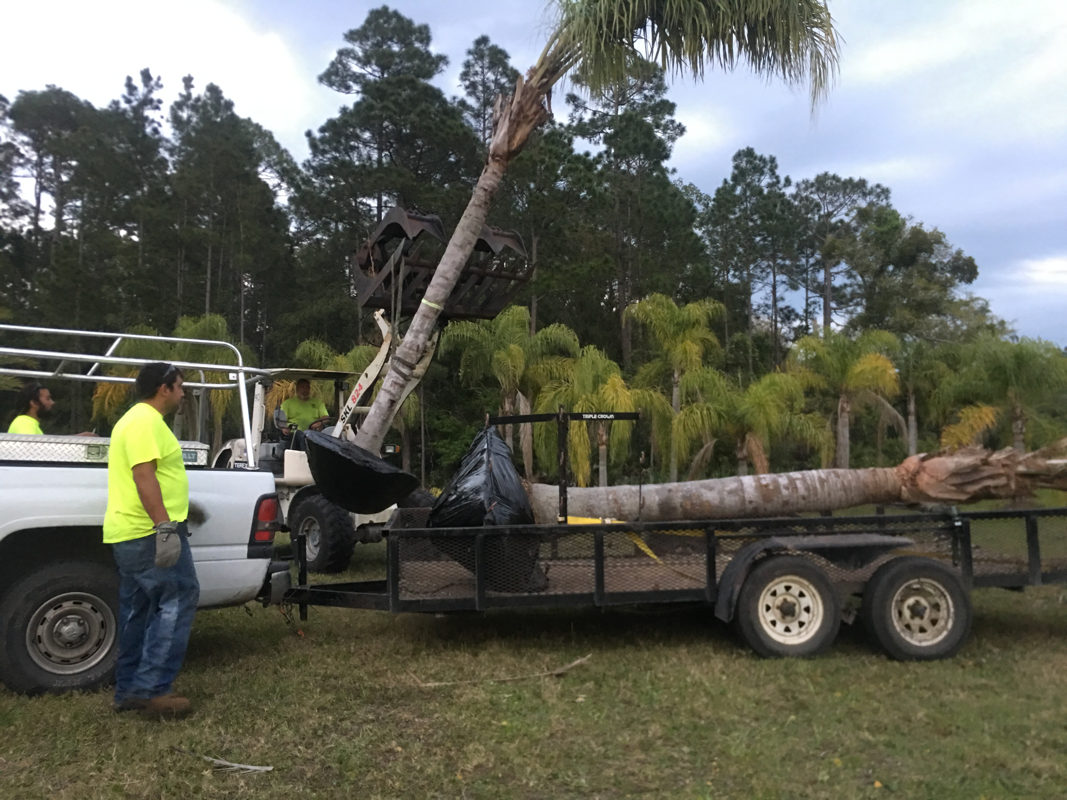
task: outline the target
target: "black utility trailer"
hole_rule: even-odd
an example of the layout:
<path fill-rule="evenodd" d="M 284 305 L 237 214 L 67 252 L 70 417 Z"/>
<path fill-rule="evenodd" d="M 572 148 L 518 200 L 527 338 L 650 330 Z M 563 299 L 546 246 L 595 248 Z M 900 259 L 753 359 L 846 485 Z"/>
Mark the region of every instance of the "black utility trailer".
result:
<path fill-rule="evenodd" d="M 286 602 L 299 605 L 303 620 L 310 605 L 431 613 L 476 612 L 504 608 L 603 607 L 619 605 L 683 603 L 707 606 L 721 621 L 733 621 L 748 644 L 761 656 L 816 655 L 831 646 L 843 618 L 849 622 L 858 613 L 888 655 L 900 659 L 935 659 L 953 656 L 967 637 L 971 622 L 970 590 L 977 587 L 1011 588 L 1067 582 L 1067 508 L 1041 510 L 946 513 L 881 513 L 871 516 L 543 525 L 488 528 L 428 528 L 429 509 L 398 509 L 387 527 L 387 576 L 385 580 L 310 585 L 301 555 L 303 541 L 295 539 L 300 575 Z"/>

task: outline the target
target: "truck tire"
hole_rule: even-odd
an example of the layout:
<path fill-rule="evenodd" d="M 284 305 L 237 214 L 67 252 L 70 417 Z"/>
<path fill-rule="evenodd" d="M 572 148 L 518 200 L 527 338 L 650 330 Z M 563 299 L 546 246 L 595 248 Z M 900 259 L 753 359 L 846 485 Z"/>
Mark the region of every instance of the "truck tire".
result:
<path fill-rule="evenodd" d="M 305 533 L 307 557 L 309 571 L 323 573 L 336 573 L 346 569 L 351 560 L 355 544 L 355 534 L 349 513 L 320 495 L 314 495 L 300 502 L 295 511 L 290 527 L 293 534 Z"/>
<path fill-rule="evenodd" d="M 957 575 L 945 565 L 932 559 L 912 556 L 895 558 L 880 567 L 868 582 L 864 591 L 861 614 L 865 626 L 876 642 L 892 658 L 898 660 L 933 660 L 947 658 L 956 654 L 969 634 L 973 615 L 970 599 Z"/>
<path fill-rule="evenodd" d="M 771 556 L 758 564 L 747 577 L 740 593 L 735 620 L 741 636 L 757 654 L 766 657 L 810 657 L 826 651 L 836 638 L 840 624 L 840 604 L 832 583 L 824 571 L 809 560 L 799 556 Z"/>
<path fill-rule="evenodd" d="M 29 694 L 56 693 L 95 688 L 112 682 L 118 654 L 119 578 L 117 569 L 100 562 L 73 561 L 51 564 L 30 574 L 13 584 L 0 603 L 0 681 L 14 692 Z"/>

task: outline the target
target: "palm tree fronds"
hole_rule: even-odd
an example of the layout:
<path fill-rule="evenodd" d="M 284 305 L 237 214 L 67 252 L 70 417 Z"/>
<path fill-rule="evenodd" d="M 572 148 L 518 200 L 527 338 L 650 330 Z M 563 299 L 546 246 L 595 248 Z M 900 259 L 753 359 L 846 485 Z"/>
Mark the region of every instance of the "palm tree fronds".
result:
<path fill-rule="evenodd" d="M 865 390 L 887 396 L 894 396 L 899 393 L 899 381 L 895 367 L 888 357 L 880 353 L 869 353 L 860 357 L 849 370 L 844 383 L 844 387 L 846 391 L 858 393 Z"/>
<path fill-rule="evenodd" d="M 827 92 L 837 72 L 838 42 L 831 15 L 825 3 L 814 0 L 768 0 L 758 3 L 709 3 L 698 0 L 680 0 L 668 3 L 635 2 L 623 3 L 611 0 L 557 0 L 561 20 L 557 28 L 573 41 L 581 56 L 580 75 L 595 90 L 617 81 L 625 74 L 636 47 L 641 47 L 652 61 L 673 72 L 687 72 L 699 79 L 709 67 L 718 67 L 728 72 L 744 61 L 759 75 L 776 76 L 793 85 L 809 82 L 812 105 Z"/>
<path fill-rule="evenodd" d="M 959 413 L 957 422 L 944 428 L 940 440 L 941 446 L 947 448 L 959 448 L 977 444 L 982 435 L 996 426 L 1000 413 L 996 408 L 982 404 L 978 404 L 962 408 Z"/>

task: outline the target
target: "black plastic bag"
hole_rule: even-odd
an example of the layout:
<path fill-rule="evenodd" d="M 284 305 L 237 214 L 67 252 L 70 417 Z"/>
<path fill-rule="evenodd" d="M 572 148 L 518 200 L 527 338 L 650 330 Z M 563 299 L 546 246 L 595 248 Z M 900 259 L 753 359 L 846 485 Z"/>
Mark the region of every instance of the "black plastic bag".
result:
<path fill-rule="evenodd" d="M 305 439 L 309 466 L 316 484 L 326 499 L 353 513 L 372 514 L 382 511 L 407 496 L 419 486 L 419 479 L 367 451 L 351 443 L 320 432 L 307 431 Z"/>
<path fill-rule="evenodd" d="M 472 528 L 534 524 L 534 516 L 519 475 L 512 462 L 510 449 L 492 428 L 485 428 L 475 438 L 458 471 L 432 507 L 429 523 L 432 528 Z M 503 592 L 526 592 L 543 591 L 547 585 L 547 578 L 537 564 L 541 536 L 536 535 L 509 534 L 487 537 L 485 545 L 485 576 L 487 589 Z M 474 537 L 436 537 L 432 540 L 438 549 L 471 571 L 475 571 Z"/>
<path fill-rule="evenodd" d="M 491 426 L 478 433 L 460 464 L 459 469 L 434 504 L 430 517 L 430 527 L 472 527 L 534 524 L 534 516 L 519 475 L 512 462 L 510 449 Z"/>

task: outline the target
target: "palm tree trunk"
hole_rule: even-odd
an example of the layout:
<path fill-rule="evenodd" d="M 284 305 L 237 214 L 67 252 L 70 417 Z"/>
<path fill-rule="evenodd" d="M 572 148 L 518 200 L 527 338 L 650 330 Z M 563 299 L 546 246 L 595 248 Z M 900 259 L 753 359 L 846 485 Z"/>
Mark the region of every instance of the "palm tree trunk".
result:
<path fill-rule="evenodd" d="M 859 470 L 824 470 L 726 478 L 642 486 L 617 486 L 568 489 L 568 511 L 570 515 L 628 520 L 639 518 L 644 521 L 757 517 L 771 517 L 830 508 L 847 508 L 868 504 L 888 504 L 900 499 L 902 484 L 894 468 Z M 558 488 L 547 484 L 533 484 L 530 489 L 530 498 L 537 523 L 555 523 L 558 512 Z"/>
<path fill-rule="evenodd" d="M 673 373 L 672 380 L 672 406 L 675 416 L 679 415 L 680 409 L 680 371 L 676 369 Z M 672 439 L 670 447 L 669 478 L 671 482 L 676 482 L 678 478 L 678 457 Z"/>
<path fill-rule="evenodd" d="M 835 462 L 835 466 L 840 469 L 848 469 L 850 454 L 850 412 L 851 404 L 848 394 L 842 394 L 839 400 L 837 424 L 837 442 Z"/>
<path fill-rule="evenodd" d="M 447 246 L 441 261 L 400 345 L 392 359 L 392 368 L 386 377 L 356 438 L 357 445 L 373 453 L 378 452 L 388 429 L 399 408 L 401 398 L 412 371 L 424 353 L 438 318 L 472 251 L 487 217 L 489 208 L 509 164 L 521 152 L 531 133 L 552 116 L 544 104 L 552 86 L 572 63 L 573 53 L 547 48 L 525 82 L 520 78 L 511 97 L 499 97 L 494 112 L 494 128 L 490 143 L 488 159 L 465 210 Z"/>
<path fill-rule="evenodd" d="M 917 423 L 915 395 L 913 390 L 909 390 L 907 401 L 907 409 L 908 451 L 908 455 L 912 456 L 917 454 Z"/>
<path fill-rule="evenodd" d="M 605 488 L 608 484 L 608 422 L 598 422 L 597 427 L 598 449 L 598 485 Z"/>
<path fill-rule="evenodd" d="M 910 457 L 896 467 L 853 470 L 835 469 L 757 475 L 658 485 L 575 488 L 568 489 L 568 512 L 577 516 L 653 521 L 770 517 L 899 502 L 952 505 L 993 498 L 1027 497 L 1037 488 L 1067 489 L 1067 470 L 1063 469 L 1062 456 L 1067 449 L 1067 438 L 1023 457 L 1011 449 L 995 452 L 966 447 L 952 454 L 929 457 Z M 537 523 L 555 523 L 558 511 L 558 488 L 548 484 L 533 484 L 528 492 Z"/>
<path fill-rule="evenodd" d="M 532 423 L 521 423 L 519 429 L 519 436 L 525 476 L 528 481 L 534 481 L 533 432 Z M 518 392 L 519 415 L 528 415 L 532 413 L 530 401 L 525 395 Z"/>
<path fill-rule="evenodd" d="M 1026 416 L 1024 411 L 1019 406 L 1013 406 L 1012 432 L 1013 436 L 1013 447 L 1020 455 L 1026 453 L 1025 442 Z"/>
<path fill-rule="evenodd" d="M 739 438 L 736 444 L 736 455 L 738 464 L 737 475 L 743 477 L 748 475 L 748 454 L 744 438 Z"/>
<path fill-rule="evenodd" d="M 503 400 L 502 416 L 513 416 L 515 412 L 515 393 L 505 393 Z M 502 427 L 502 436 L 509 449 L 514 450 L 514 426 L 509 423 Z"/>
<path fill-rule="evenodd" d="M 365 420 L 356 437 L 355 444 L 373 453 L 378 453 L 387 431 L 399 407 L 399 402 L 415 365 L 421 359 L 441 311 L 453 289 L 484 225 L 490 204 L 500 184 L 507 164 L 490 158 L 479 179 L 469 203 L 446 248 L 445 252 L 417 311 L 392 360 L 392 369 L 388 372 Z"/>

